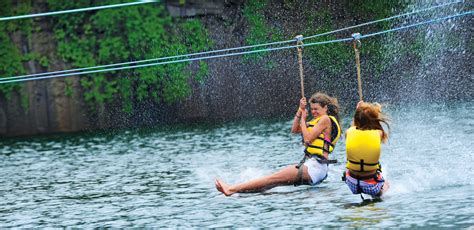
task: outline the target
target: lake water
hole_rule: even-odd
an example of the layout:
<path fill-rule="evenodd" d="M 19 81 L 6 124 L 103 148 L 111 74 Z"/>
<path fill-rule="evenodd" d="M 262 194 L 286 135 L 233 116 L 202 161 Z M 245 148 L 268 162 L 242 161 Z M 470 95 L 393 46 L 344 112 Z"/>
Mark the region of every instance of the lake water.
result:
<path fill-rule="evenodd" d="M 300 136 L 289 133 L 291 121 L 250 121 L 227 124 L 171 127 L 89 134 L 55 135 L 33 138 L 0 140 L 0 228 L 29 227 L 159 227 L 345 227 L 377 228 L 397 227 L 445 227 L 462 228 L 474 226 L 474 102 L 416 106 L 388 106 L 387 111 L 392 118 L 390 142 L 383 146 L 382 162 L 385 176 L 391 183 L 391 188 L 382 202 L 363 204 L 359 195 L 352 195 L 341 179 L 344 163 L 331 165 L 328 179 L 318 186 L 280 187 L 261 193 L 241 194 L 225 197 L 214 188 L 214 178 L 219 178 L 229 183 L 235 183 L 272 173 L 291 163 L 295 163 L 303 157 Z M 341 162 L 345 161 L 344 142 L 342 138 L 332 155 Z M 343 127 L 348 128 L 349 120 L 346 116 Z"/>

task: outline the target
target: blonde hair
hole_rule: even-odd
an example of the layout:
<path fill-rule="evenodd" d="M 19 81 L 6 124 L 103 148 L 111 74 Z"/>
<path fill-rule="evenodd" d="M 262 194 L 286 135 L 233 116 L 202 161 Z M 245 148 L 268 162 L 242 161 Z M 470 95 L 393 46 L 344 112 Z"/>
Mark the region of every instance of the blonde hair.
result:
<path fill-rule="evenodd" d="M 388 129 L 390 129 L 388 122 L 389 120 L 388 116 L 382 112 L 382 106 L 378 103 L 374 103 L 362 102 L 358 107 L 354 116 L 354 124 L 358 129 L 365 130 L 374 130 L 374 129 L 382 131 L 382 142 L 386 142 L 388 139 L 388 133 L 383 129 L 382 123 L 385 123 Z"/>
<path fill-rule="evenodd" d="M 311 105 L 312 104 L 318 103 L 322 107 L 327 106 L 328 111 L 328 115 L 333 116 L 335 117 L 338 122 L 340 122 L 339 115 L 339 105 L 337 99 L 329 96 L 326 94 L 318 92 L 312 95 L 309 101 Z"/>

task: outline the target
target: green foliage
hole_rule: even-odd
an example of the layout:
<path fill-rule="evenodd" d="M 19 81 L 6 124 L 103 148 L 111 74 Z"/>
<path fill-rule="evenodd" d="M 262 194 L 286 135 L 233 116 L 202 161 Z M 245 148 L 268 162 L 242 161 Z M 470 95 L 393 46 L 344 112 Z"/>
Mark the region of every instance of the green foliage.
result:
<path fill-rule="evenodd" d="M 200 61 L 199 64 L 199 69 L 195 79 L 199 82 L 202 83 L 203 83 L 206 76 L 208 72 L 208 66 L 206 62 Z"/>
<path fill-rule="evenodd" d="M 249 31 L 246 37 L 246 45 L 254 45 L 258 44 L 267 43 L 270 41 L 274 41 L 281 40 L 283 36 L 281 32 L 277 29 L 271 26 L 269 26 L 264 16 L 264 10 L 267 5 L 267 0 L 256 0 L 252 1 L 248 1 L 245 6 L 243 10 L 243 15 L 246 19 L 249 25 Z M 255 54 L 244 55 L 244 60 L 253 60 L 251 59 L 261 60 L 267 53 L 257 53 Z M 263 48 L 259 47 L 253 50 L 262 49 Z"/>
<path fill-rule="evenodd" d="M 401 9 L 405 4 L 401 1 L 372 0 L 353 0 L 351 1 L 345 1 L 346 7 L 352 15 L 356 15 L 360 18 L 366 19 L 366 21 L 371 21 L 386 18 L 393 14 L 393 9 Z M 392 24 L 388 21 L 384 21 L 386 22 L 381 22 L 376 25 L 378 29 L 386 30 L 390 28 Z"/>
<path fill-rule="evenodd" d="M 73 82 L 72 79 L 68 78 L 66 79 L 65 80 L 65 95 L 69 97 L 72 97 L 74 91 L 73 90 L 73 85 L 72 87 Z"/>
<path fill-rule="evenodd" d="M 321 67 L 330 73 L 335 74 L 339 73 L 348 62 L 353 59 L 353 52 L 348 44 L 340 43 L 330 43 L 327 44 L 304 47 L 304 51 L 311 60 L 312 62 Z M 312 35 L 327 32 L 336 29 L 332 27 L 332 21 L 329 9 L 325 8 L 320 8 L 318 11 L 306 12 L 308 22 L 319 22 L 317 27 L 314 30 L 312 26 L 307 26 L 308 30 L 304 31 L 304 34 L 308 34 Z M 314 39 L 307 40 L 307 43 L 310 43 L 324 41 L 338 39 L 333 35 L 325 35 L 327 36 L 318 37 Z"/>
<path fill-rule="evenodd" d="M 372 21 L 389 17 L 394 14 L 394 9 L 403 9 L 405 3 L 401 1 L 370 0 L 369 0 L 356 0 L 352 1 L 346 1 L 346 7 L 352 15 L 357 15 L 359 19 L 365 19 L 359 23 Z M 384 41 L 380 39 L 365 39 L 360 49 L 361 57 L 369 58 L 371 60 L 376 60 L 373 62 L 374 77 L 376 77 L 383 72 L 386 63 L 389 61 L 390 55 L 385 55 L 392 50 L 388 46 L 384 45 Z M 383 21 L 369 27 L 360 28 L 361 30 L 365 29 L 367 31 L 380 31 L 389 29 L 393 26 L 391 21 Z M 362 33 L 365 31 L 359 31 Z"/>
<path fill-rule="evenodd" d="M 11 40 L 10 35 L 12 33 L 17 33 L 28 36 L 31 34 L 32 22 L 31 18 L 25 20 L 17 20 L 0 22 L 0 77 L 9 77 L 24 74 L 25 70 L 21 62 L 26 60 L 25 59 Z M 31 13 L 30 1 L 23 1 L 17 4 L 14 8 L 11 1 L 2 1 L 0 4 L 0 15 L 10 16 L 20 14 Z M 6 84 L 0 84 L 0 93 L 4 94 L 8 100 L 11 98 L 13 92 L 20 91 L 21 85 L 17 83 L 10 83 Z M 22 95 L 22 105 L 27 106 L 27 95 Z M 31 54 L 25 54 L 26 58 L 27 59 L 35 56 Z"/>
<path fill-rule="evenodd" d="M 25 71 L 22 65 L 22 60 L 21 56 L 16 48 L 12 43 L 6 32 L 0 28 L 0 76 L 4 77 L 8 77 L 15 76 L 18 74 L 23 74 Z M 0 84 L 0 92 L 2 93 L 9 99 L 14 91 L 21 89 L 20 85 L 16 83 L 10 83 L 8 84 Z"/>
<path fill-rule="evenodd" d="M 206 32 L 198 19 L 175 19 L 169 16 L 165 10 L 163 4 L 150 4 L 146 5 L 103 10 L 95 12 L 70 15 L 63 15 L 53 18 L 54 31 L 58 44 L 58 54 L 65 61 L 78 68 L 137 60 L 152 59 L 208 50 L 211 45 Z M 85 101 L 92 106 L 109 102 L 119 98 L 122 103 L 123 110 L 132 113 L 134 101 L 138 102 L 150 99 L 159 102 L 172 103 L 189 95 L 190 91 L 188 80 L 192 75 L 189 64 L 181 63 L 109 72 L 98 73 L 81 78 L 80 83 L 84 90 Z M 83 7 L 94 5 L 92 0 L 78 2 L 57 0 L 48 0 L 48 5 L 51 10 L 59 10 Z M 206 74 L 208 65 L 200 64 L 200 68 L 196 78 L 200 81 Z M 102 4 L 113 4 L 118 2 L 113 0 L 108 0 Z"/>

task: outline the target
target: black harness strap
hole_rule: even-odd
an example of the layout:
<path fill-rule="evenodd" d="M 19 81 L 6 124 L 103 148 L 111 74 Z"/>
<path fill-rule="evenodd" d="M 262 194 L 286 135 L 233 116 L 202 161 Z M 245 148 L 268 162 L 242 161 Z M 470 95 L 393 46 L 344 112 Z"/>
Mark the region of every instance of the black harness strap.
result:
<path fill-rule="evenodd" d="M 305 184 L 303 180 L 303 168 L 305 167 L 301 167 L 302 165 L 296 168 L 298 168 L 298 171 L 296 179 L 294 183 L 294 185 L 295 187 L 301 185 Z"/>
<path fill-rule="evenodd" d="M 304 184 L 303 177 L 303 165 L 306 160 L 306 156 L 304 156 L 304 158 L 295 166 L 298 170 L 297 175 L 293 184 L 295 187 L 300 185 Z"/>
<path fill-rule="evenodd" d="M 357 179 L 357 193 L 361 194 L 362 193 L 362 189 L 360 185 L 360 179 Z"/>

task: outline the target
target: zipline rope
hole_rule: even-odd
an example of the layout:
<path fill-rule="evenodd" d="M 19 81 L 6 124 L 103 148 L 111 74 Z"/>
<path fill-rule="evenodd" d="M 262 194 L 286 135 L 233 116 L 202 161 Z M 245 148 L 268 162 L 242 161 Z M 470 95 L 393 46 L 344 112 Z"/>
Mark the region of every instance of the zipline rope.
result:
<path fill-rule="evenodd" d="M 352 35 L 353 39 L 353 47 L 355 55 L 356 66 L 357 70 L 358 91 L 359 95 L 359 101 L 363 101 L 362 84 L 361 72 L 360 57 L 360 53 L 358 47 L 361 46 L 361 43 L 359 39 L 360 37 L 360 33 L 356 33 Z"/>
<path fill-rule="evenodd" d="M 197 56 L 202 55 L 208 54 L 225 52 L 238 50 L 243 49 L 258 48 L 256 47 L 279 45 L 293 42 L 296 40 L 292 39 L 293 40 L 280 41 L 262 44 L 230 48 L 210 51 L 188 54 L 165 57 L 150 59 L 135 61 L 126 62 L 111 64 L 96 66 L 80 68 L 73 69 L 40 73 L 25 75 L 10 77 L 0 78 L 0 81 L 4 80 L 3 81 L 29 77 L 50 75 L 64 73 L 76 72 L 80 71 L 98 69 L 125 65 L 129 65 L 150 62 L 187 57 Z M 405 16 L 446 6 L 457 3 L 463 2 L 465 1 L 456 1 L 431 7 L 399 15 L 394 16 L 387 18 L 360 24 L 358 25 L 343 28 L 332 31 L 322 33 L 303 38 L 303 40 L 318 37 L 335 33 L 359 27 L 376 23 L 393 19 Z"/>
<path fill-rule="evenodd" d="M 302 98 L 305 97 L 304 89 L 304 85 L 303 62 L 302 54 L 303 36 L 301 35 L 299 35 L 295 37 L 295 38 L 297 42 L 297 46 L 298 58 L 299 68 L 300 82 L 301 94 Z"/>
<path fill-rule="evenodd" d="M 134 2 L 118 4 L 100 6 L 83 8 L 74 9 L 70 10 L 66 10 L 50 12 L 41 13 L 15 16 L 4 17 L 0 18 L 0 21 L 14 20 L 19 19 L 29 18 L 36 17 L 63 14 L 81 12 L 95 10 L 106 9 L 120 7 L 137 5 L 157 2 L 158 1 L 150 0 L 144 0 L 142 1 Z"/>
<path fill-rule="evenodd" d="M 163 62 L 153 63 L 131 66 L 119 67 L 106 69 L 69 73 L 61 74 L 38 77 L 18 79 L 2 81 L 0 77 L 0 84 L 18 82 L 45 79 L 61 77 L 74 76 L 92 73 L 96 73 L 103 72 L 119 70 L 139 68 L 153 66 L 176 63 L 209 59 L 223 57 L 235 56 L 239 55 L 257 53 L 271 51 L 288 49 L 295 48 L 299 46 L 303 47 L 308 46 L 318 45 L 349 41 L 353 40 L 352 36 L 348 38 L 338 39 L 328 41 L 308 43 L 300 45 L 296 45 L 281 47 L 269 48 L 249 51 L 218 55 L 201 57 L 176 60 Z M 474 13 L 474 11 L 468 11 L 466 12 L 457 14 L 429 20 L 417 23 L 410 25 L 404 26 L 382 31 L 360 36 L 359 40 L 360 39 L 366 38 L 406 29 L 418 26 L 432 23 L 450 19 L 463 16 L 469 15 Z"/>

